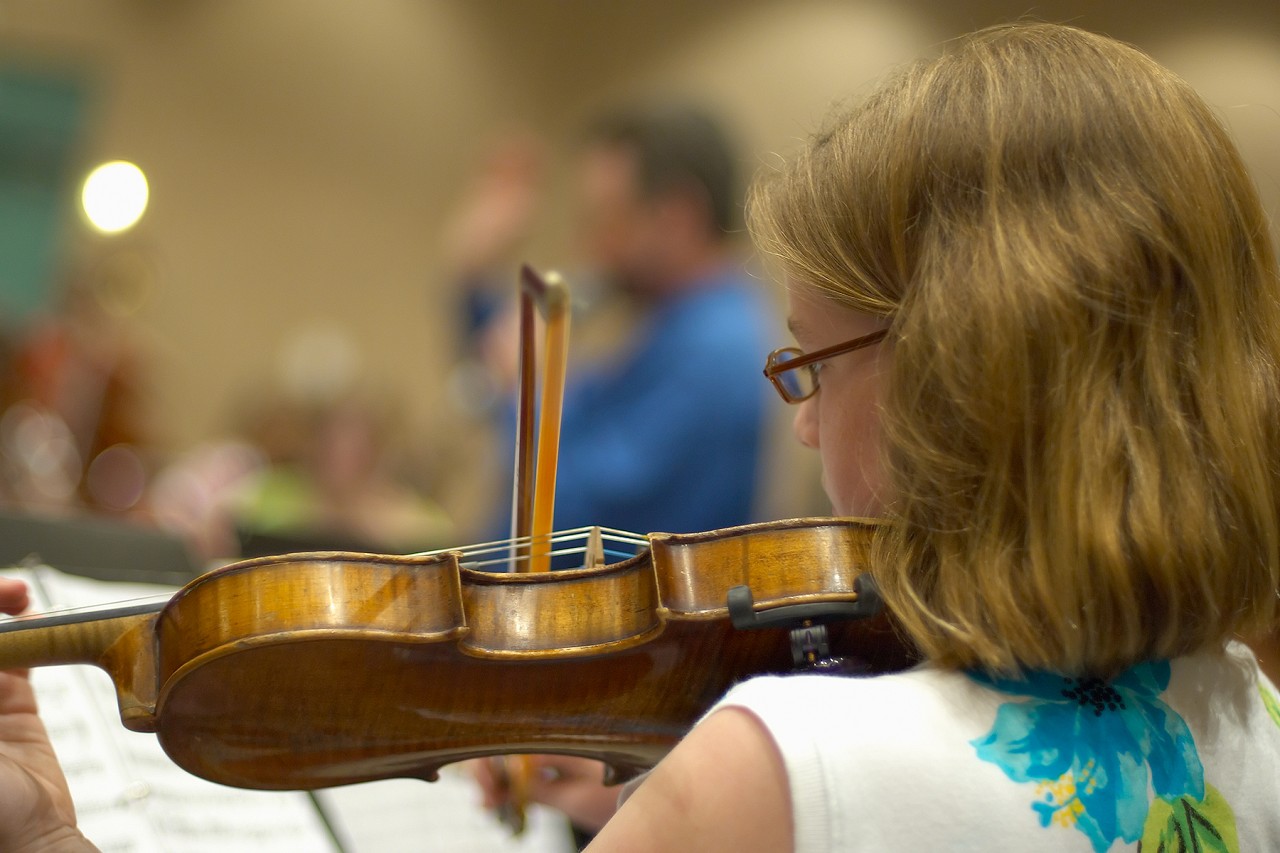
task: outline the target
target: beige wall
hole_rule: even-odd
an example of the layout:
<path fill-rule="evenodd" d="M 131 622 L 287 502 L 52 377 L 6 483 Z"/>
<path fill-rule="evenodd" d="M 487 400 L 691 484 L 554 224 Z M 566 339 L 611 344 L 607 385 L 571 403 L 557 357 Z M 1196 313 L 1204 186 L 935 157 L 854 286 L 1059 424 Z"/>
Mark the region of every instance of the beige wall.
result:
<path fill-rule="evenodd" d="M 1272 1 L 1175 4 L 1165 0 L 1041 3 L 948 0 L 876 3 L 805 0 L 167 0 L 10 0 L 0 7 L 0 46 L 6 60 L 82 69 L 96 92 L 85 161 L 124 157 L 142 164 L 152 182 L 152 207 L 139 227 L 118 244 L 140 251 L 153 267 L 153 289 L 135 321 L 151 351 L 155 426 L 166 447 L 178 450 L 226 431 L 238 400 L 273 377 L 284 344 L 308 327 L 350 337 L 365 381 L 407 402 L 423 447 L 441 443 L 443 379 L 452 347 L 450 285 L 441 269 L 438 232 L 486 142 L 514 123 L 528 123 L 559 142 L 597 106 L 619 96 L 655 92 L 692 94 L 717 100 L 742 131 L 757 163 L 791 148 L 838 99 L 860 91 L 881 71 L 967 29 L 1028 13 L 1049 20 L 1068 20 L 1136 42 L 1197 84 L 1236 129 L 1274 217 L 1280 209 L 1280 5 Z M 554 198 L 527 252 L 530 259 L 547 266 L 562 261 L 563 204 Z M 114 246 L 85 236 L 72 241 L 78 254 L 91 257 Z"/>

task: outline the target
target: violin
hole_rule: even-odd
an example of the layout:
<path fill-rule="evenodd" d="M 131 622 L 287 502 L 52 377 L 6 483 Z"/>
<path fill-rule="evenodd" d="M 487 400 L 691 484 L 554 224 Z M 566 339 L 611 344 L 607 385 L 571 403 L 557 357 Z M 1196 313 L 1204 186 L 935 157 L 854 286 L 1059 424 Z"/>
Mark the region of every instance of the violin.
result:
<path fill-rule="evenodd" d="M 314 789 L 392 777 L 436 778 L 439 767 L 466 758 L 515 753 L 558 753 L 598 759 L 607 765 L 606 782 L 622 781 L 655 764 L 733 683 L 757 674 L 789 672 L 797 665 L 837 665 L 875 672 L 901 668 L 911 661 L 862 576 L 875 523 L 856 520 L 797 519 L 695 534 L 638 536 L 593 528 L 556 535 L 551 554 L 579 553 L 582 568 L 540 573 L 488 571 L 510 545 L 503 543 L 411 556 L 318 552 L 248 560 L 217 569 L 190 582 L 162 605 L 142 605 L 86 616 L 19 617 L 0 626 L 0 669 L 84 662 L 104 669 L 116 687 L 122 723 L 133 731 L 155 732 L 165 752 L 186 771 L 217 783 L 253 789 Z"/>
<path fill-rule="evenodd" d="M 517 831 L 523 821 L 520 754 L 557 752 L 604 762 L 606 783 L 621 782 L 656 764 L 731 685 L 754 675 L 805 669 L 878 672 L 904 668 L 912 659 L 883 613 L 867 571 L 874 521 L 812 518 L 748 525 L 703 533 L 638 535 L 595 527 L 553 534 L 550 522 L 570 303 L 562 281 L 522 270 L 520 391 L 512 539 L 469 548 L 403 556 L 329 552 L 302 553 L 236 562 L 192 580 L 163 605 L 140 605 L 92 615 L 22 617 L 0 625 L 0 669 L 86 662 L 106 670 L 116 688 L 122 723 L 131 730 L 156 733 L 163 750 L 183 769 L 214 782 L 247 789 L 308 790 L 395 777 L 435 778 L 441 766 L 468 758 L 508 755 L 515 795 L 508 820 Z M 534 312 L 548 321 L 542 383 L 534 378 Z"/>

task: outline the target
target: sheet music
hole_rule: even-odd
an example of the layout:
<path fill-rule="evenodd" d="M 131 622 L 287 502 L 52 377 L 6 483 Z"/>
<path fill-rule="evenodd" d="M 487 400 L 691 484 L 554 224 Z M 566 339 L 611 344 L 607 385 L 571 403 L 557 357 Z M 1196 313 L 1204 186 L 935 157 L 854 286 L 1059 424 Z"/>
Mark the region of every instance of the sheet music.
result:
<path fill-rule="evenodd" d="M 121 725 L 113 686 L 107 674 L 89 665 L 33 668 L 32 680 L 44 720 L 67 777 L 82 831 L 105 853 L 156 853 L 162 851 L 217 853 L 233 850 L 249 853 L 342 853 L 315 805 L 306 793 L 243 791 L 208 782 L 180 770 L 164 753 L 154 735 L 130 732 Z M 27 572 L 35 610 L 59 609 L 171 593 L 173 589 L 148 585 L 98 582 L 40 568 Z"/>
<path fill-rule="evenodd" d="M 408 779 L 389 780 L 316 792 L 318 798 L 333 821 L 335 830 L 352 851 L 396 853 L 568 853 L 575 851 L 567 821 L 555 811 L 535 806 L 527 810 L 525 833 L 517 839 L 479 804 L 480 796 L 476 784 L 457 767 L 443 767 L 438 782 L 430 783 Z"/>
<path fill-rule="evenodd" d="M 45 723 L 67 776 L 81 829 L 104 853 L 375 853 L 471 853 L 567 853 L 574 849 L 565 820 L 550 810 L 531 808 L 525 835 L 516 839 L 480 806 L 477 787 L 457 769 L 445 768 L 438 782 L 430 784 L 415 780 L 390 780 L 317 792 L 315 799 L 305 793 L 248 791 L 217 785 L 186 773 L 168 758 L 153 735 L 129 732 L 120 722 L 113 684 L 105 673 L 90 665 L 33 668 L 32 679 Z M 2 570 L 3 575 L 24 577 L 31 586 L 33 611 L 122 601 L 172 591 L 171 587 L 94 581 L 42 567 L 30 570 Z"/>

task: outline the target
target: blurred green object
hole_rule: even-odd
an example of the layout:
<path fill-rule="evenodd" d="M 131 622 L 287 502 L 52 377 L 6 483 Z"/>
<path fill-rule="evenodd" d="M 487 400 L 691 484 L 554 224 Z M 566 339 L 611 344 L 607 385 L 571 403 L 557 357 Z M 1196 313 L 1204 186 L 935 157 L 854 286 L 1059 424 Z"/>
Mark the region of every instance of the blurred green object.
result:
<path fill-rule="evenodd" d="M 56 300 L 59 259 L 66 230 L 75 222 L 76 182 L 86 97 L 85 89 L 73 75 L 13 67 L 0 67 L 0 326 L 13 327 Z"/>

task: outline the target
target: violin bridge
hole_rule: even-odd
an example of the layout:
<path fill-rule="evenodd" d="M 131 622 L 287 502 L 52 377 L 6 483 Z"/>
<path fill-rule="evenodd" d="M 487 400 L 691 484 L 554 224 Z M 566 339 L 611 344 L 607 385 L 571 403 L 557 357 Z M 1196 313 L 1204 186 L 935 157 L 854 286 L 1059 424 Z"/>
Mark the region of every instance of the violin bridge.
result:
<path fill-rule="evenodd" d="M 589 529 L 586 550 L 586 567 L 597 568 L 605 565 L 606 561 L 602 532 L 600 526 L 593 526 Z"/>

